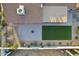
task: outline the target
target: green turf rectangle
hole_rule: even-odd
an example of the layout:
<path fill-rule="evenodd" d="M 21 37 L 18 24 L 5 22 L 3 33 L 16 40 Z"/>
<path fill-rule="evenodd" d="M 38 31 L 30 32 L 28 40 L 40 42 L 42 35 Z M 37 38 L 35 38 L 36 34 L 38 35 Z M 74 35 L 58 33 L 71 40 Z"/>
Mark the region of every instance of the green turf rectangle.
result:
<path fill-rule="evenodd" d="M 72 38 L 72 26 L 42 26 L 42 40 L 71 40 Z"/>

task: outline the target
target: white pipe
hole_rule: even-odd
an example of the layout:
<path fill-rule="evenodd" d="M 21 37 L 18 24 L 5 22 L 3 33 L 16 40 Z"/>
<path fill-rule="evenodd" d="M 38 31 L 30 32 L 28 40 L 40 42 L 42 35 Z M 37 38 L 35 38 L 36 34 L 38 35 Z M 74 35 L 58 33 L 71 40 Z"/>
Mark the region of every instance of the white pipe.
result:
<path fill-rule="evenodd" d="M 73 50 L 78 53 L 79 53 L 79 51 L 75 49 Z"/>
<path fill-rule="evenodd" d="M 9 52 L 5 55 L 7 56 L 12 53 L 10 52 Z"/>
<path fill-rule="evenodd" d="M 41 4 L 41 8 L 43 8 L 43 4 Z"/>
<path fill-rule="evenodd" d="M 69 55 L 74 56 L 70 51 L 66 50 L 66 51 Z"/>

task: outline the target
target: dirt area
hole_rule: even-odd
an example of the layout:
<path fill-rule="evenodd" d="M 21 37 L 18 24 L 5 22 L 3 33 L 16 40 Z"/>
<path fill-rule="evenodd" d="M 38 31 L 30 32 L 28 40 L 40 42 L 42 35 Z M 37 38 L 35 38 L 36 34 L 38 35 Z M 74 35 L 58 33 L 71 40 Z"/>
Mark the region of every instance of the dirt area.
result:
<path fill-rule="evenodd" d="M 11 55 L 10 53 L 10 56 L 67 56 L 66 52 L 65 54 L 63 50 L 27 50 L 23 49 L 25 50 L 21 49 L 23 50 L 18 50 L 14 51 Z"/>

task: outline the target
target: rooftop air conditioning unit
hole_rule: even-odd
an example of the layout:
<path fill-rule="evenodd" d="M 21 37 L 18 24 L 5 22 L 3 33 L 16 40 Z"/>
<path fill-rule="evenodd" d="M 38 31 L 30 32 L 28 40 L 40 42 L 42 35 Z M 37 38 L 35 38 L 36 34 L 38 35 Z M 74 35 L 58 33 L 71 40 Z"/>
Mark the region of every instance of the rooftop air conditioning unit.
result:
<path fill-rule="evenodd" d="M 24 5 L 19 5 L 19 8 L 17 8 L 17 14 L 20 15 L 25 15 L 25 12 Z"/>

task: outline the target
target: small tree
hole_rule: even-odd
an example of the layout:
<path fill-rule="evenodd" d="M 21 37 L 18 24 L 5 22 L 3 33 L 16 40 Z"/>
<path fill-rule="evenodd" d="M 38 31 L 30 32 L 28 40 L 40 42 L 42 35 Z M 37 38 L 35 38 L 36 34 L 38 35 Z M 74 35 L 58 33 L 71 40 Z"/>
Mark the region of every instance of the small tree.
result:
<path fill-rule="evenodd" d="M 44 47 L 42 41 L 40 44 L 42 48 Z"/>
<path fill-rule="evenodd" d="M 75 36 L 75 39 L 78 39 L 78 36 Z"/>
<path fill-rule="evenodd" d="M 47 46 L 51 46 L 51 43 L 47 43 Z"/>

